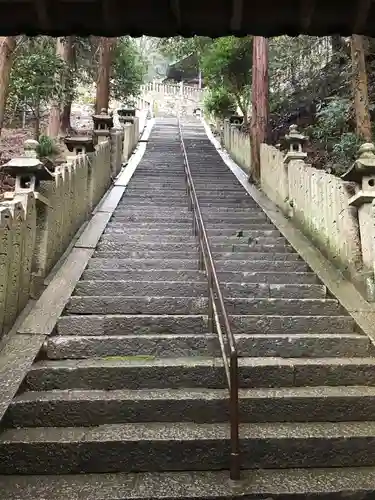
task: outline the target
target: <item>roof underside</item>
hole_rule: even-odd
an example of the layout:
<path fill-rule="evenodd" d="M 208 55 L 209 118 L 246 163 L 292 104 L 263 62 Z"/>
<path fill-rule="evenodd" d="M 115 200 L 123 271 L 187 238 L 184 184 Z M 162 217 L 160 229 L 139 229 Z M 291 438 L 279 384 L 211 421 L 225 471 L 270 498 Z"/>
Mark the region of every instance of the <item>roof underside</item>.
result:
<path fill-rule="evenodd" d="M 339 34 L 346 36 L 354 33 L 375 36 L 375 5 L 372 0 L 0 0 L 0 34 L 7 35 L 26 34 L 30 35 L 43 34 L 58 36 L 75 34 L 80 36 L 93 35 L 113 37 L 123 35 L 139 36 L 144 35 L 167 37 L 178 35 L 189 37 L 195 35 L 214 37 L 232 35 L 244 36 L 250 34 L 267 36 L 308 34 L 317 36 Z"/>

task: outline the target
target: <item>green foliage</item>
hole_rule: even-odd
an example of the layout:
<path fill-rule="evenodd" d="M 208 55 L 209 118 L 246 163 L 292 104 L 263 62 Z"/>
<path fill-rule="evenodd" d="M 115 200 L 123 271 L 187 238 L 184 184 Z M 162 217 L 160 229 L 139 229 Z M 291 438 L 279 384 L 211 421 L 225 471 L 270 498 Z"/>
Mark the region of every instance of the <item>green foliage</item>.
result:
<path fill-rule="evenodd" d="M 199 60 L 213 43 L 211 38 L 199 36 L 195 36 L 190 38 L 186 38 L 179 36 L 175 37 L 159 39 L 159 48 L 160 52 L 170 59 L 171 62 L 174 62 L 192 54 L 196 54 Z"/>
<path fill-rule="evenodd" d="M 134 42 L 130 37 L 121 37 L 118 41 L 114 50 L 112 69 L 112 87 L 111 89 L 115 98 L 123 101 L 128 96 L 136 96 L 139 94 L 141 83 L 142 85 L 147 69 L 147 63 L 140 55 Z"/>
<path fill-rule="evenodd" d="M 341 174 L 355 160 L 358 149 L 362 141 L 351 129 L 352 121 L 352 109 L 350 99 L 336 97 L 328 100 L 320 106 L 319 106 L 315 115 L 315 123 L 310 129 L 312 139 L 326 151 L 327 155 L 325 167 L 330 169 L 337 174 Z"/>
<path fill-rule="evenodd" d="M 344 133 L 349 131 L 349 126 L 351 115 L 351 104 L 349 100 L 345 98 L 332 98 L 318 106 L 315 116 L 316 122 L 313 128 L 313 134 L 315 138 L 321 141 L 328 141 L 332 138 L 340 137 Z"/>
<path fill-rule="evenodd" d="M 37 149 L 37 152 L 40 157 L 49 157 L 58 154 L 58 149 L 56 144 L 54 140 L 51 138 L 45 135 L 41 135 L 39 138 L 39 145 Z"/>
<path fill-rule="evenodd" d="M 205 111 L 216 118 L 223 119 L 229 116 L 235 112 L 236 108 L 236 104 L 234 99 L 232 95 L 228 93 L 224 87 L 216 87 L 218 88 L 211 89 L 205 97 L 204 104 Z"/>
<path fill-rule="evenodd" d="M 39 122 L 42 108 L 46 107 L 52 99 L 57 99 L 64 100 L 64 90 L 61 83 L 61 76 L 64 71 L 68 71 L 63 61 L 55 53 L 55 47 L 51 39 L 45 40 L 48 37 L 40 37 L 40 39 L 27 39 L 21 47 L 13 65 L 10 77 L 9 96 L 9 102 L 14 105 L 31 111 L 35 120 L 35 133 L 36 139 L 39 135 Z"/>
<path fill-rule="evenodd" d="M 202 68 L 205 81 L 211 89 L 224 88 L 229 95 L 234 99 L 246 118 L 250 99 L 252 72 L 252 37 L 238 38 L 231 36 L 216 39 L 202 57 Z"/>

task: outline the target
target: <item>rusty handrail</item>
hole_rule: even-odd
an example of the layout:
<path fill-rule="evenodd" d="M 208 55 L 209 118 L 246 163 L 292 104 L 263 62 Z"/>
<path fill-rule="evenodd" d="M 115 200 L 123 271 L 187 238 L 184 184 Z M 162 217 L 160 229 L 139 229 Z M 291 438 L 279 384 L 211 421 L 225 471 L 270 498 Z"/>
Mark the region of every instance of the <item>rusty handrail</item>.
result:
<path fill-rule="evenodd" d="M 208 282 L 208 327 L 209 333 L 213 333 L 216 327 L 219 339 L 227 381 L 230 400 L 230 438 L 231 444 L 230 467 L 230 478 L 235 481 L 240 479 L 239 427 L 239 397 L 238 355 L 235 337 L 232 332 L 230 326 L 222 292 L 220 286 L 212 253 L 195 188 L 184 143 L 181 125 L 178 117 L 178 124 L 182 151 L 184 158 L 184 164 L 187 187 L 189 209 L 193 211 L 193 233 L 198 236 L 199 246 L 199 269 L 206 271 Z M 220 318 L 222 319 L 226 339 L 230 354 L 226 354 L 226 345 Z"/>

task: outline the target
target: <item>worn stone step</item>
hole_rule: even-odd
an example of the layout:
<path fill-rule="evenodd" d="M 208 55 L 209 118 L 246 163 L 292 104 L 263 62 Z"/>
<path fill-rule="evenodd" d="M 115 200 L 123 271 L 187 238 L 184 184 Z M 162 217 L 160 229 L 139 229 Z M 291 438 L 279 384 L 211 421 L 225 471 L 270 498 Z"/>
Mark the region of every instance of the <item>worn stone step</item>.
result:
<path fill-rule="evenodd" d="M 196 259 L 119 259 L 93 258 L 89 260 L 88 269 L 126 269 L 131 270 L 138 269 L 194 269 L 197 267 L 198 255 Z M 251 261 L 233 259 L 235 260 L 218 260 L 215 264 L 217 271 L 267 271 L 269 272 L 273 270 L 281 272 L 306 272 L 310 269 L 304 261 L 277 261 L 255 260 Z"/>
<path fill-rule="evenodd" d="M 181 251 L 173 251 L 169 252 L 165 251 L 131 251 L 127 250 L 117 251 L 96 251 L 93 255 L 94 258 L 106 258 L 127 259 L 131 258 L 152 259 L 160 259 L 164 258 L 169 259 L 195 259 L 197 256 L 197 250 Z M 301 261 L 301 257 L 296 253 L 271 253 L 267 252 L 263 253 L 259 252 L 234 252 L 213 252 L 213 256 L 215 260 L 244 260 L 244 256 L 249 260 L 261 260 L 284 261 Z"/>
<path fill-rule="evenodd" d="M 83 280 L 78 282 L 74 292 L 74 296 L 96 296 L 100 295 L 111 296 L 151 295 L 170 296 L 184 296 L 188 297 L 199 296 L 206 296 L 208 288 L 207 281 L 184 282 L 178 281 L 137 281 L 115 280 Z M 260 297 L 264 298 L 268 297 L 273 298 L 279 297 L 286 298 L 325 298 L 327 293 L 325 285 L 313 284 L 308 285 L 292 284 L 243 283 L 220 282 L 222 293 L 227 297 Z"/>
<path fill-rule="evenodd" d="M 157 226 L 153 227 L 138 227 L 140 226 L 130 227 L 127 225 L 116 226 L 108 225 L 103 233 L 106 235 L 121 235 L 133 237 L 139 235 L 149 237 L 153 237 L 153 235 L 160 235 L 161 238 L 169 238 L 175 236 L 184 237 L 189 236 L 189 237 L 193 236 L 192 231 L 192 226 L 179 228 L 170 228 Z M 209 237 L 214 236 L 219 236 L 238 237 L 239 240 L 243 238 L 274 237 L 280 237 L 280 231 L 273 229 L 270 224 L 270 229 L 248 229 L 222 228 L 218 229 L 207 227 L 206 230 Z"/>
<path fill-rule="evenodd" d="M 150 296 L 122 296 L 72 296 L 66 307 L 67 313 L 80 314 L 147 314 L 156 315 L 175 314 L 179 315 L 188 314 L 198 315 L 207 313 L 208 303 L 206 296 L 196 297 Z M 237 315 L 294 315 L 299 316 L 312 315 L 341 315 L 345 312 L 342 307 L 335 299 L 294 299 L 272 298 L 230 298 L 226 297 L 225 304 L 228 314 Z"/>
<path fill-rule="evenodd" d="M 60 317 L 57 324 L 57 333 L 61 335 L 80 335 L 84 334 L 97 335 L 130 335 L 165 334 L 194 334 L 207 333 L 207 317 L 203 315 L 136 315 L 124 315 L 114 314 L 102 315 L 94 314 L 92 315 L 69 315 Z M 281 336 L 285 334 L 292 335 L 298 335 L 302 334 L 311 335 L 320 334 L 329 335 L 333 332 L 342 335 L 354 332 L 354 320 L 349 316 L 265 316 L 253 315 L 242 316 L 230 315 L 229 319 L 233 333 L 240 334 L 262 335 L 267 334 Z"/>
<path fill-rule="evenodd" d="M 7 427 L 19 428 L 28 427 L 66 427 L 145 422 L 194 422 L 199 423 L 228 422 L 229 416 L 228 389 L 188 389 L 116 390 L 111 391 L 97 390 L 64 390 L 32 392 L 25 392 L 14 399 L 4 417 L 3 424 Z M 328 422 L 371 421 L 375 410 L 375 388 L 362 386 L 344 387 L 339 386 L 333 387 L 324 386 L 320 387 L 303 387 L 272 389 L 240 389 L 239 396 L 241 422 Z"/>
<path fill-rule="evenodd" d="M 230 315 L 229 319 L 231 326 L 233 332 L 237 334 L 241 333 L 262 334 L 298 334 L 302 333 L 307 334 L 316 334 L 314 333 L 329 334 L 333 332 L 338 334 L 352 332 L 356 331 L 355 323 L 352 317 L 348 315 L 336 316 L 318 315 L 282 315 L 278 312 L 273 315 L 269 314 L 265 315 Z"/>
<path fill-rule="evenodd" d="M 295 469 L 262 469 L 242 470 L 241 481 L 234 483 L 228 479 L 230 471 L 195 471 L 173 472 L 92 474 L 64 475 L 0 476 L 0 481 L 4 495 L 7 500 L 41 500 L 47 491 L 52 500 L 66 500 L 68 494 L 70 500 L 106 500 L 110 499 L 125 500 L 131 498 L 135 500 L 232 500 L 236 497 L 251 500 L 269 499 L 276 500 L 343 500 L 372 500 L 375 494 L 375 467 L 357 467 L 351 468 L 340 467 L 323 469 L 305 468 Z"/>
<path fill-rule="evenodd" d="M 188 243 L 197 245 L 197 238 L 191 233 L 187 232 L 181 235 L 175 233 L 173 234 L 148 234 L 147 232 L 129 233 L 125 234 L 122 232 L 117 234 L 113 233 L 105 233 L 101 238 L 100 243 L 118 244 L 123 245 L 127 243 L 149 244 L 164 243 L 162 244 L 180 243 L 184 245 Z M 283 237 L 271 236 L 255 236 L 244 238 L 239 238 L 227 236 L 214 235 L 210 235 L 210 243 L 213 247 L 219 245 L 226 245 L 231 247 L 239 245 L 247 245 L 248 247 L 254 245 L 282 245 L 286 246 L 288 245 L 286 241 Z"/>
<path fill-rule="evenodd" d="M 43 427 L 6 430 L 0 437 L 0 473 L 5 474 L 47 474 L 51 473 L 118 472 L 169 470 L 220 470 L 229 468 L 230 442 L 228 423 L 203 424 L 187 422 L 179 423 L 160 422 L 146 423 L 107 424 L 93 427 Z M 243 468 L 261 468 L 370 466 L 375 462 L 374 433 L 375 422 L 310 422 L 297 425 L 293 423 L 245 423 L 240 426 L 241 453 L 241 464 Z"/>
<path fill-rule="evenodd" d="M 159 251 L 183 251 L 187 250 L 192 251 L 197 251 L 198 247 L 197 240 L 193 239 L 189 242 L 176 240 L 167 242 L 156 242 L 153 240 L 129 240 L 125 243 L 121 242 L 119 243 L 113 240 L 98 241 L 97 250 L 107 251 L 112 250 L 117 251 L 126 249 L 132 251 L 139 250 L 144 251 L 148 250 Z M 226 248 L 231 248 L 231 246 L 227 246 Z"/>
<path fill-rule="evenodd" d="M 140 241 L 131 240 L 126 243 L 126 250 L 133 251 L 140 250 L 144 251 L 148 250 L 157 251 L 198 251 L 198 243 L 196 239 L 189 242 L 179 242 L 173 241 L 156 243 L 152 240 L 144 240 Z M 211 244 L 211 252 L 256 252 L 295 253 L 293 248 L 285 242 L 281 244 L 265 244 L 251 243 L 250 245 L 240 244 Z M 97 250 L 114 251 L 120 251 L 124 250 L 124 243 L 106 239 L 105 241 L 99 241 L 97 248 Z"/>
<path fill-rule="evenodd" d="M 107 224 L 107 229 L 124 230 L 155 231 L 159 230 L 166 231 L 164 230 L 173 231 L 192 231 L 192 217 L 191 220 L 185 223 L 166 221 L 161 222 L 157 221 L 152 221 L 151 223 L 143 222 L 126 222 L 128 223 L 112 221 Z M 262 223 L 264 224 L 255 223 L 251 224 L 247 223 L 224 223 L 214 224 L 207 222 L 205 223 L 207 231 L 216 231 L 220 230 L 233 231 L 230 233 L 235 235 L 243 233 L 246 237 L 247 232 L 258 231 L 275 231 L 274 226 L 270 223 Z"/>
<path fill-rule="evenodd" d="M 172 214 L 154 213 L 149 212 L 145 214 L 139 213 L 132 213 L 127 215 L 122 212 L 115 212 L 111 220 L 113 223 L 140 223 L 151 224 L 155 223 L 176 224 L 180 223 L 185 224 L 192 224 L 193 217 L 191 213 Z M 227 216 L 209 217 L 205 216 L 205 224 L 208 225 L 218 224 L 222 225 L 231 224 L 255 224 L 266 223 L 266 217 L 253 215 L 245 216 L 241 215 L 242 216 L 233 216 L 225 217 Z"/>
<path fill-rule="evenodd" d="M 131 356 L 125 358 L 115 357 L 76 360 L 40 361 L 33 365 L 25 378 L 24 389 L 36 391 L 62 389 L 94 389 L 105 390 L 124 389 L 181 388 L 185 387 L 226 388 L 227 383 L 221 358 L 196 357 L 178 358 L 163 358 Z M 239 362 L 240 388 L 273 387 L 335 386 L 339 385 L 346 386 L 358 385 L 375 386 L 375 358 L 308 358 L 240 357 Z"/>
<path fill-rule="evenodd" d="M 132 270 L 110 269 L 101 270 L 99 269 L 93 270 L 89 269 L 85 271 L 82 276 L 82 280 L 112 280 L 149 281 L 201 281 L 206 279 L 205 275 L 202 271 L 198 271 L 196 266 L 196 269 L 188 270 L 170 270 L 166 269 L 158 270 L 138 270 L 136 269 Z M 316 279 L 312 282 L 316 283 Z"/>
<path fill-rule="evenodd" d="M 182 334 L 176 335 L 161 333 L 145 335 L 93 335 L 88 331 L 75 336 L 71 334 L 64 336 L 59 335 L 50 337 L 46 342 L 42 353 L 49 359 L 77 359 L 118 356 L 122 357 L 131 356 L 179 357 L 188 356 L 213 356 L 220 357 L 221 351 L 218 334 Z M 369 355 L 370 350 L 369 340 L 366 336 L 357 334 L 339 334 L 275 335 L 268 334 L 262 335 L 252 335 L 240 334 L 235 336 L 239 357 L 281 357 L 285 358 L 300 357 L 361 357 Z"/>

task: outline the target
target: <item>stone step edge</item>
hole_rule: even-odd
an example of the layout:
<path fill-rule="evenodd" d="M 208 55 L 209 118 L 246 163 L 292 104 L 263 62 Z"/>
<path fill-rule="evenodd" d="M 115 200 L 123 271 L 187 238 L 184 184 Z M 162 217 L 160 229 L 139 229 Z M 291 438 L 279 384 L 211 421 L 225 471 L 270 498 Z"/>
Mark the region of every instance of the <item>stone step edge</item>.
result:
<path fill-rule="evenodd" d="M 176 369 L 183 365 L 186 368 L 205 367 L 210 368 L 219 367 L 223 367 L 223 360 L 217 357 L 207 356 L 160 358 L 152 356 L 143 357 L 139 356 L 131 356 L 121 357 L 116 356 L 105 358 L 88 358 L 81 360 L 46 360 L 38 361 L 31 366 L 29 373 L 40 370 L 51 369 L 73 369 L 71 368 L 83 369 L 99 367 L 105 367 L 110 369 L 136 367 L 175 367 Z M 269 357 L 241 357 L 238 364 L 240 368 L 272 366 L 292 368 L 296 366 L 341 366 L 345 365 L 364 366 L 375 366 L 375 357 L 346 358 L 291 358 Z"/>
<path fill-rule="evenodd" d="M 116 498 L 116 500 L 147 500 L 151 499 L 174 500 L 230 500 L 243 497 L 249 500 L 269 499 L 276 500 L 301 500 L 307 497 L 311 500 L 337 500 L 344 498 L 348 500 L 370 500 L 375 493 L 375 467 L 366 467 L 320 469 L 282 469 L 242 470 L 240 481 L 230 481 L 229 471 L 208 471 L 196 472 L 192 471 L 176 472 L 94 474 L 33 476 L 0 476 L 0 482 L 4 496 L 8 500 L 39 500 L 47 497 L 56 500 L 93 500 L 110 500 Z"/>
<path fill-rule="evenodd" d="M 43 427 L 6 429 L 0 436 L 0 445 L 20 443 L 34 444 L 71 443 L 81 444 L 83 434 L 85 443 L 103 442 L 112 443 L 163 441 L 171 442 L 224 441 L 229 440 L 230 430 L 229 422 L 224 423 L 164 422 L 146 422 L 139 423 L 103 424 L 91 427 Z M 373 438 L 375 426 L 375 421 L 356 421 L 352 422 L 302 422 L 297 424 L 292 422 L 241 423 L 239 427 L 240 440 L 274 440 L 278 441 L 293 440 L 325 439 L 334 441 L 338 439 Z"/>
<path fill-rule="evenodd" d="M 27 391 L 16 396 L 10 406 L 15 406 L 20 403 L 35 403 L 35 401 L 59 401 L 63 400 L 80 402 L 101 400 L 106 401 L 119 400 L 128 401 L 152 401 L 173 400 L 177 401 L 192 400 L 198 401 L 206 399 L 210 401 L 219 400 L 227 401 L 229 397 L 227 389 L 220 389 L 188 388 L 166 389 L 162 388 L 148 389 L 124 389 L 108 390 L 68 389 L 64 390 L 58 389 L 42 391 Z M 358 398 L 375 397 L 375 386 L 325 386 L 303 387 L 257 388 L 239 388 L 239 399 L 287 399 L 312 398 L 316 399 L 335 398 Z"/>

